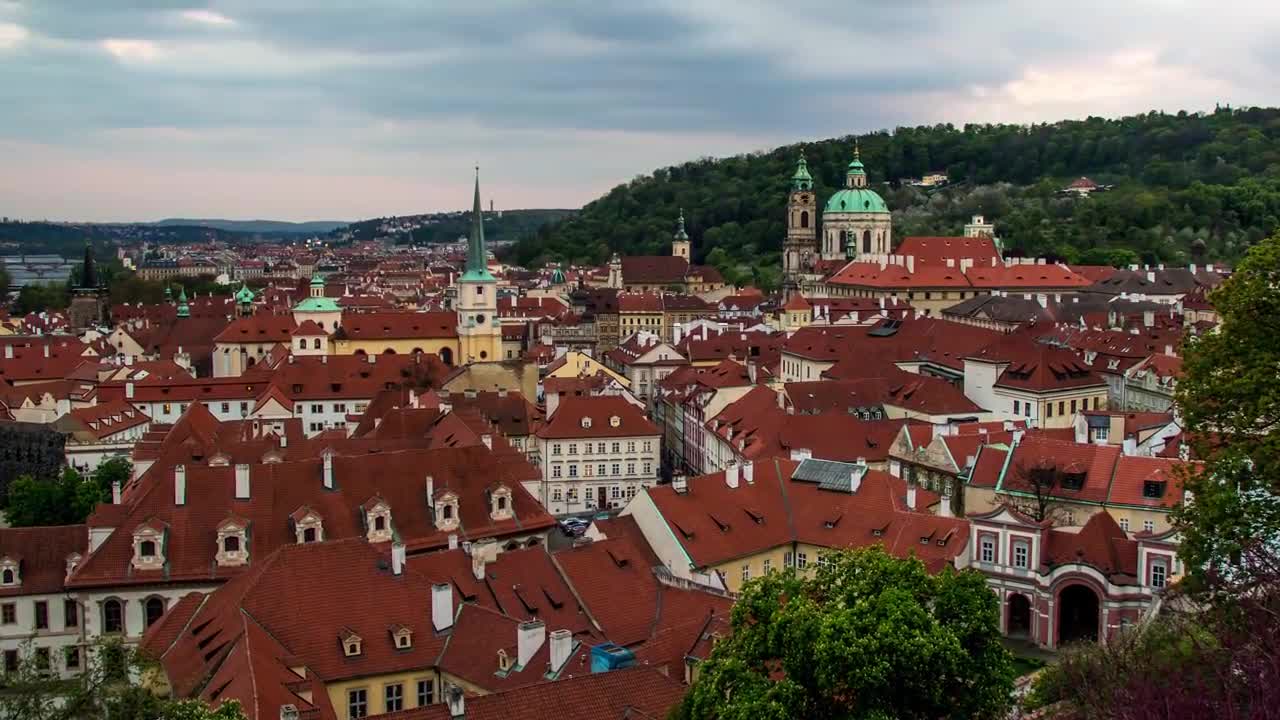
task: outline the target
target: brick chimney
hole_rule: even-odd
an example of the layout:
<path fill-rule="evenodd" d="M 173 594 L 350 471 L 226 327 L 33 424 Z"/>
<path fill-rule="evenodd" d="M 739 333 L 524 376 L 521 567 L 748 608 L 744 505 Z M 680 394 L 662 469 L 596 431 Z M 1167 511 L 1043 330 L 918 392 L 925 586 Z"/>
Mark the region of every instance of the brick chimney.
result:
<path fill-rule="evenodd" d="M 447 583 L 438 583 L 432 585 L 431 598 L 432 623 L 435 632 L 445 632 L 452 627 L 454 620 L 452 586 Z"/>
<path fill-rule="evenodd" d="M 185 465 L 180 464 L 175 466 L 174 471 L 174 499 L 175 505 L 180 506 L 185 505 L 186 497 L 186 476 Z"/>
<path fill-rule="evenodd" d="M 543 645 L 546 639 L 545 624 L 541 621 L 520 622 L 517 631 L 517 663 L 521 668 L 526 667 L 533 657 Z"/>

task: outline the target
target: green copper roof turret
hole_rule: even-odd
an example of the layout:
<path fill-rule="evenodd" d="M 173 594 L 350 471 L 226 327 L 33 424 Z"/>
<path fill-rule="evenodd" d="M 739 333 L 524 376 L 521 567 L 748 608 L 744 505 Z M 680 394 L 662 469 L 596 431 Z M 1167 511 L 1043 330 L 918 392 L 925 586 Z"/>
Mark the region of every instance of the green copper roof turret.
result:
<path fill-rule="evenodd" d="M 325 283 L 323 276 L 317 271 L 313 273 L 314 274 L 309 284 L 313 287 L 323 287 Z"/>
<path fill-rule="evenodd" d="M 855 140 L 855 146 L 854 159 L 849 163 L 848 168 L 849 174 L 865 174 L 865 169 L 863 164 L 860 159 L 860 148 L 857 140 Z"/>
<path fill-rule="evenodd" d="M 678 219 L 678 227 L 674 237 L 677 240 L 688 240 L 689 237 L 685 229 L 685 224 L 682 207 L 681 209 L 680 207 Z"/>
<path fill-rule="evenodd" d="M 792 184 L 793 190 L 800 191 L 807 191 L 812 189 L 812 177 L 807 168 L 807 161 L 802 151 L 797 162 L 796 170 L 792 177 Z"/>
<path fill-rule="evenodd" d="M 190 310 L 188 304 L 187 297 L 185 293 L 185 287 L 180 287 L 180 293 L 178 298 L 177 317 L 185 318 L 190 316 Z"/>
<path fill-rule="evenodd" d="M 482 209 L 477 166 L 476 171 L 473 205 L 473 213 L 471 230 L 468 242 L 468 250 L 465 270 L 460 281 L 483 282 L 491 282 L 496 280 L 487 268 L 487 250 L 484 235 Z"/>

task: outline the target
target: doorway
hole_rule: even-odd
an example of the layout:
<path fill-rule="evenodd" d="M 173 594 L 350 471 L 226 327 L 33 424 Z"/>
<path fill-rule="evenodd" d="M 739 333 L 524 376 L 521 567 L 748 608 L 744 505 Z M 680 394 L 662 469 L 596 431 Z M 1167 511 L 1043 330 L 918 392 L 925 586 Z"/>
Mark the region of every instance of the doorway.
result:
<path fill-rule="evenodd" d="M 1097 641 L 1099 636 L 1099 620 L 1100 604 L 1098 596 L 1091 588 L 1080 584 L 1072 584 L 1062 590 L 1058 598 L 1058 625 L 1057 642 L 1058 646 L 1077 641 Z"/>

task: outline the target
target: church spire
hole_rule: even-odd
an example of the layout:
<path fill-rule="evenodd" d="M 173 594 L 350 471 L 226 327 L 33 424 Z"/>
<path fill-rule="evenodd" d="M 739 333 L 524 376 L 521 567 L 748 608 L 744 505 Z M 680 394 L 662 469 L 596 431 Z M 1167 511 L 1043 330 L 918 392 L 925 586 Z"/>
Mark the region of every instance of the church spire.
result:
<path fill-rule="evenodd" d="M 807 161 L 803 151 L 800 152 L 795 172 L 792 177 L 792 187 L 793 191 L 809 191 L 812 187 L 812 177 L 807 167 Z"/>
<path fill-rule="evenodd" d="M 468 251 L 465 271 L 461 279 L 465 281 L 490 281 L 494 280 L 487 267 L 487 252 L 484 234 L 481 198 L 479 186 L 479 170 L 477 165 L 475 172 L 475 178 L 472 225 L 468 243 Z"/>
<path fill-rule="evenodd" d="M 674 237 L 677 240 L 688 240 L 689 238 L 685 228 L 685 222 L 683 212 L 683 208 L 680 207 L 678 219 L 678 227 Z"/>
<path fill-rule="evenodd" d="M 86 241 L 82 268 L 80 288 L 85 289 L 98 289 L 98 280 L 95 261 L 92 250 L 92 246 L 90 242 Z"/>

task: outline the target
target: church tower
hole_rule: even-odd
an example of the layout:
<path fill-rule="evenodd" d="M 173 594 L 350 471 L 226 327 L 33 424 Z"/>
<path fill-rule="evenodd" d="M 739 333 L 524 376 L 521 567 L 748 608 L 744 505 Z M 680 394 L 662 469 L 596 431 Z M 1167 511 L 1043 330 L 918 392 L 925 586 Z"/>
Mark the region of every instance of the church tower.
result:
<path fill-rule="evenodd" d="M 826 203 L 822 218 L 823 229 L 822 256 L 825 260 L 849 259 L 853 260 L 890 254 L 892 245 L 892 216 L 882 197 L 869 187 L 865 167 L 861 161 L 859 148 L 855 142 L 854 158 L 847 167 L 845 187 L 832 195 Z"/>
<path fill-rule="evenodd" d="M 72 328 L 79 330 L 99 326 L 107 321 L 107 296 L 100 283 L 91 245 L 86 242 L 79 286 L 73 290 L 68 313 L 68 319 Z"/>
<path fill-rule="evenodd" d="M 690 251 L 691 245 L 688 234 L 685 229 L 685 223 L 683 215 L 683 210 L 681 207 L 678 219 L 678 227 L 676 232 L 673 237 L 672 246 L 672 256 L 681 257 L 688 261 L 690 260 Z"/>
<path fill-rule="evenodd" d="M 801 276 L 812 268 L 814 253 L 816 249 L 816 222 L 817 218 L 816 199 L 812 188 L 813 180 L 807 168 L 807 163 L 803 153 L 799 157 L 795 173 L 792 177 L 791 189 L 787 207 L 787 230 L 783 251 L 783 273 L 785 294 L 788 298 L 800 290 Z"/>
<path fill-rule="evenodd" d="M 473 204 L 473 215 L 465 270 L 458 282 L 457 309 L 459 345 L 459 364 L 499 361 L 501 355 L 501 329 L 497 313 L 497 280 L 488 270 L 486 245 L 484 237 L 483 220 L 477 166 Z"/>

